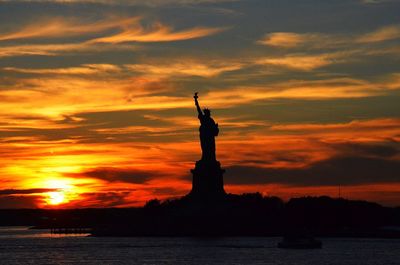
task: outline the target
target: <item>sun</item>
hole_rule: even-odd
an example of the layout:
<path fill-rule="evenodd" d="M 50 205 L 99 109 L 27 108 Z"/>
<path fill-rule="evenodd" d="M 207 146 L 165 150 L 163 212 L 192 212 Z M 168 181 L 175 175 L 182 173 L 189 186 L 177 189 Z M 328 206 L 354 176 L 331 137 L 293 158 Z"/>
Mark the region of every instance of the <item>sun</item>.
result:
<path fill-rule="evenodd" d="M 45 186 L 51 189 L 54 189 L 54 191 L 47 192 L 46 195 L 45 202 L 50 206 L 56 206 L 67 203 L 69 202 L 69 198 L 71 193 L 73 189 L 73 186 L 68 179 L 50 179 L 46 181 Z"/>
<path fill-rule="evenodd" d="M 48 195 L 48 198 L 46 200 L 49 205 L 58 205 L 63 203 L 66 202 L 65 195 L 63 191 L 59 191 L 55 192 L 50 192 L 46 195 Z"/>
<path fill-rule="evenodd" d="M 60 177 L 45 177 L 34 183 L 36 187 L 42 187 L 48 190 L 41 194 L 41 203 L 38 205 L 41 207 L 59 208 L 60 207 L 71 207 L 71 204 L 81 200 L 81 194 L 88 191 L 89 189 L 85 187 L 81 187 L 82 183 L 88 183 L 81 180 L 78 181 L 75 179 Z"/>

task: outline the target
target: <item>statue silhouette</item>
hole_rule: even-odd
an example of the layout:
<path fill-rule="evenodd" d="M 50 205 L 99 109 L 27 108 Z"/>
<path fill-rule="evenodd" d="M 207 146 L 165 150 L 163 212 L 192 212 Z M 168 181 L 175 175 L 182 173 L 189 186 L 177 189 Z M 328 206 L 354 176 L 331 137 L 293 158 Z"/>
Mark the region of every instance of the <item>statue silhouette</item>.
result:
<path fill-rule="evenodd" d="M 195 103 L 198 113 L 198 117 L 200 121 L 200 125 L 199 129 L 200 135 L 200 140 L 202 152 L 202 160 L 211 161 L 216 160 L 216 152 L 215 137 L 218 136 L 219 132 L 218 124 L 211 118 L 211 111 L 206 108 L 202 111 L 199 105 L 197 91 L 194 96 Z"/>
<path fill-rule="evenodd" d="M 219 132 L 218 124 L 211 118 L 210 110 L 206 108 L 201 110 L 198 100 L 198 93 L 194 93 L 195 105 L 198 112 L 198 116 L 201 125 L 199 129 L 202 154 L 201 160 L 197 161 L 195 168 L 191 170 L 193 175 L 192 190 L 189 195 L 193 198 L 206 199 L 213 199 L 225 197 L 225 193 L 223 185 L 223 175 L 225 171 L 221 167 L 220 162 L 216 160 L 216 150 L 215 137 L 218 136 Z"/>

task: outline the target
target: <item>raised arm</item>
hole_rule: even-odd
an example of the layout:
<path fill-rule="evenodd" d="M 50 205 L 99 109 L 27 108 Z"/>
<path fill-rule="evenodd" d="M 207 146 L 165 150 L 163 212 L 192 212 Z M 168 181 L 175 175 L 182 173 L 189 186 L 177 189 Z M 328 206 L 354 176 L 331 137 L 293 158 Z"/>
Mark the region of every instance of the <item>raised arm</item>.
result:
<path fill-rule="evenodd" d="M 199 115 L 203 115 L 203 114 L 198 102 L 198 97 L 197 93 L 198 95 L 197 91 L 194 96 L 195 102 L 196 107 Z"/>

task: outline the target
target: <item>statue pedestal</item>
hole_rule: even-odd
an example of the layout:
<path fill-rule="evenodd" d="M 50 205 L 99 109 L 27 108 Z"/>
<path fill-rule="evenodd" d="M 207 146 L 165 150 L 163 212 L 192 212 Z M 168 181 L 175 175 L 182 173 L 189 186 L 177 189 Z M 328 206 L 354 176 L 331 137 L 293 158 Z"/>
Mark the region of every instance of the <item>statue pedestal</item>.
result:
<path fill-rule="evenodd" d="M 223 175 L 225 170 L 221 168 L 220 162 L 213 160 L 209 161 L 205 160 L 198 160 L 196 164 L 195 168 L 191 170 L 193 176 L 192 189 L 189 196 L 200 198 L 213 198 L 226 195 L 223 186 Z"/>

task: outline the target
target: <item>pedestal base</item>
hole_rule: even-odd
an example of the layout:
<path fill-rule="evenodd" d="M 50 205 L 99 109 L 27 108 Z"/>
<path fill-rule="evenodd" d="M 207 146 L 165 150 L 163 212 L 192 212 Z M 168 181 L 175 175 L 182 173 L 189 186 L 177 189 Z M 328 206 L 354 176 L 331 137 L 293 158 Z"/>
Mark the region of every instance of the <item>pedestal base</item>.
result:
<path fill-rule="evenodd" d="M 225 171 L 221 167 L 219 162 L 215 160 L 213 161 L 207 161 L 201 160 L 196 162 L 195 168 L 191 170 L 193 175 L 192 190 L 189 195 L 191 196 L 203 198 L 210 198 L 223 196 L 226 194 L 223 187 L 223 175 Z"/>

